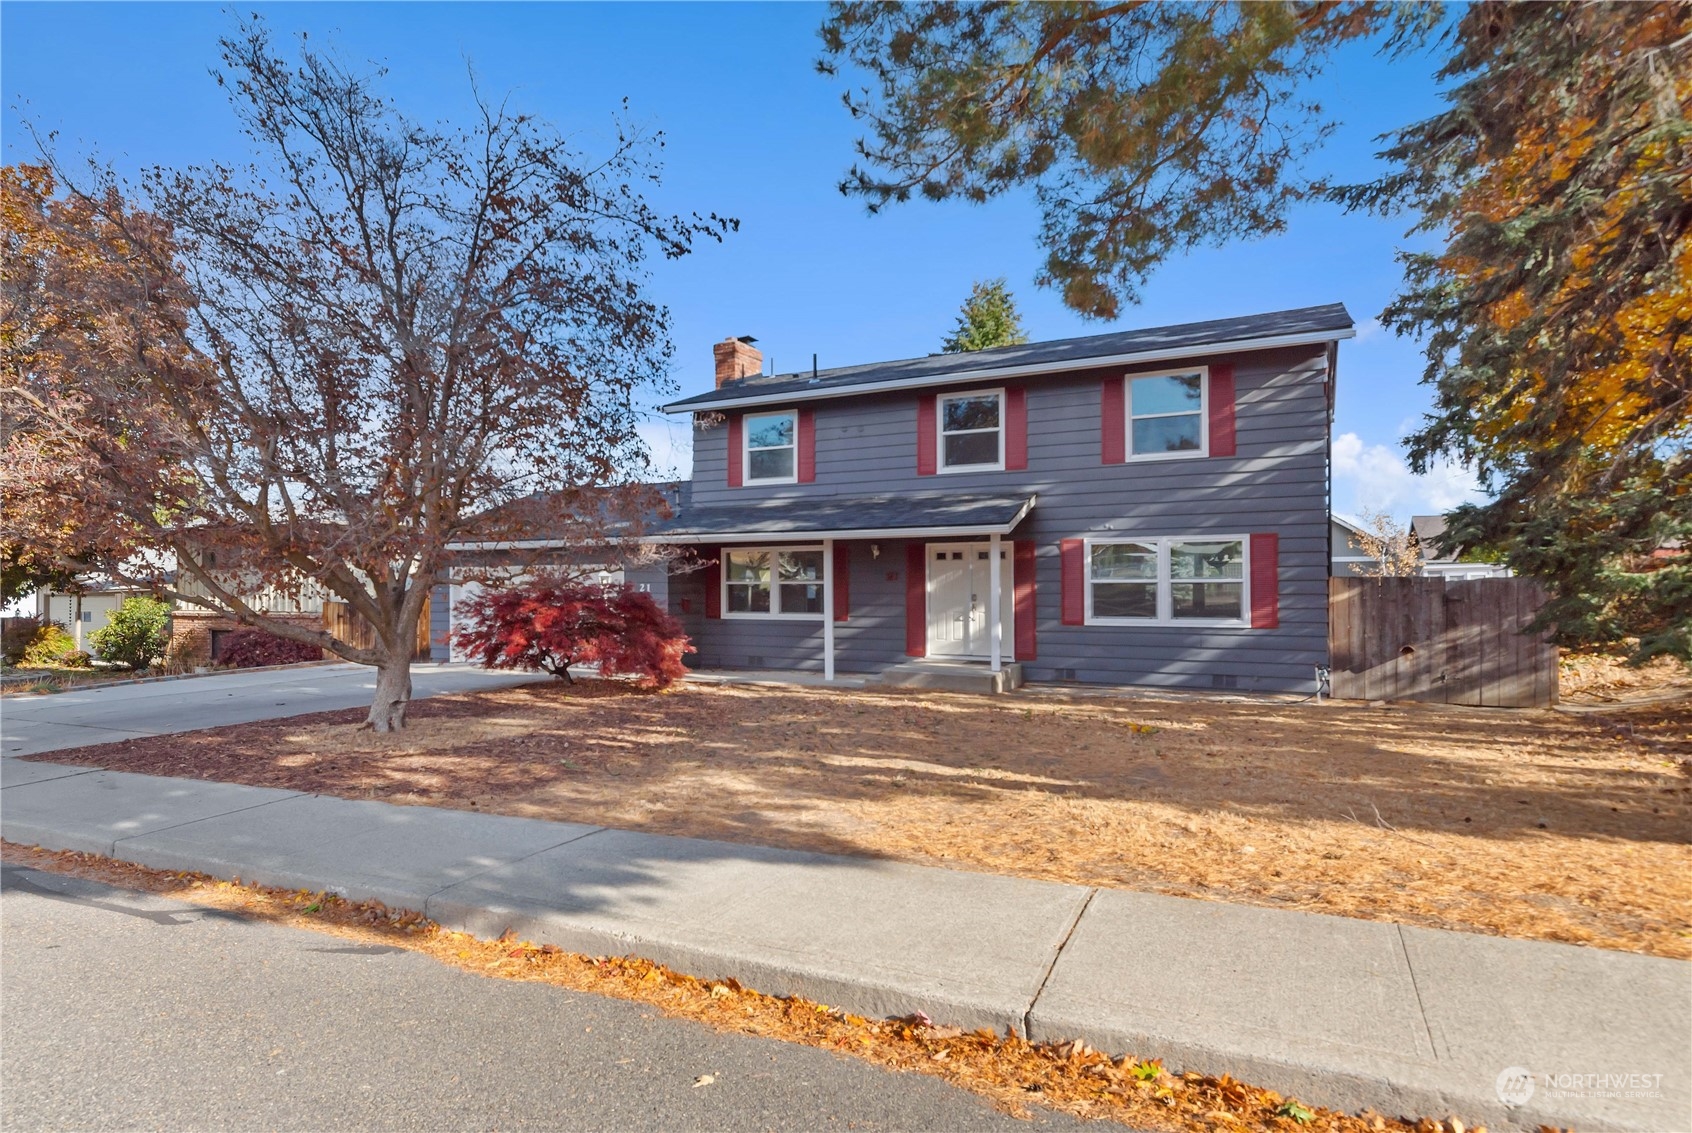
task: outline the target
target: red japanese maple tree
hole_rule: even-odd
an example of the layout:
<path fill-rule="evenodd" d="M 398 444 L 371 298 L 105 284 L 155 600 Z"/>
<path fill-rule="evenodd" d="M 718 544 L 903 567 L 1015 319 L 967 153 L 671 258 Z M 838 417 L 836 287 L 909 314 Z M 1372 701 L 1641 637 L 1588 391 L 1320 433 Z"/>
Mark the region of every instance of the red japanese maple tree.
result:
<path fill-rule="evenodd" d="M 465 623 L 454 640 L 473 659 L 488 668 L 546 671 L 571 683 L 570 665 L 597 664 L 602 676 L 635 675 L 641 688 L 663 689 L 684 675 L 683 654 L 696 652 L 678 621 L 658 606 L 649 594 L 624 586 L 602 586 L 543 580 L 509 589 L 483 592 L 465 601 L 457 608 Z"/>

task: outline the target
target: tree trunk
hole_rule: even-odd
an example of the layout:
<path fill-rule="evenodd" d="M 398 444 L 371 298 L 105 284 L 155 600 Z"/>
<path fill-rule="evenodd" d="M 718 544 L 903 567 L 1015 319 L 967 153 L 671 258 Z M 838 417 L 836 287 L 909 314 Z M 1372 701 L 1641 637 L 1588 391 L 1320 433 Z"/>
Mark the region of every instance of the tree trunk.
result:
<path fill-rule="evenodd" d="M 404 729 L 406 713 L 412 690 L 410 671 L 411 659 L 408 652 L 398 657 L 386 657 L 377 667 L 377 685 L 374 699 L 365 724 L 379 734 Z"/>

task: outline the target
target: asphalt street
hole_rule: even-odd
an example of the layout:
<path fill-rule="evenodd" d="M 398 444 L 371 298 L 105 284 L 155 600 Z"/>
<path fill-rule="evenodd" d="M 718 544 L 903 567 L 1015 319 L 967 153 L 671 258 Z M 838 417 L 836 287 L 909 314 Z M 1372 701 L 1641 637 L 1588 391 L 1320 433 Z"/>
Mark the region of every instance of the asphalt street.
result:
<path fill-rule="evenodd" d="M 262 672 L 217 674 L 178 680 L 84 689 L 48 695 L 0 697 L 0 755 L 13 756 L 313 712 L 368 706 L 375 691 L 375 669 L 346 664 Z M 487 671 L 467 665 L 417 664 L 412 671 L 414 699 L 442 693 L 532 682 L 536 674 Z"/>
<path fill-rule="evenodd" d="M 8 865 L 0 885 L 0 939 L 6 959 L 0 985 L 0 1126 L 10 1131 L 70 1129 L 555 1130 L 1013 1130 L 1078 1128 L 1080 1123 L 1058 1114 L 1021 1122 L 934 1078 L 886 1071 L 811 1048 L 716 1032 L 633 1004 L 550 987 L 474 976 L 404 951 L 241 919 L 223 912 Z"/>

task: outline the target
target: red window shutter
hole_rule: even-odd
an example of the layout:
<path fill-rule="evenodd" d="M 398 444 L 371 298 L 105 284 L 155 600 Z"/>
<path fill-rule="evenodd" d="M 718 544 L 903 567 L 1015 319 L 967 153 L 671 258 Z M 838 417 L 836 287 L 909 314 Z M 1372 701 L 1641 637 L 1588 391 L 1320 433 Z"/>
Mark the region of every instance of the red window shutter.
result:
<path fill-rule="evenodd" d="M 1274 533 L 1257 533 L 1250 536 L 1251 627 L 1256 628 L 1276 628 L 1278 624 L 1278 535 Z"/>
<path fill-rule="evenodd" d="M 1023 470 L 1027 469 L 1028 451 L 1026 400 L 1026 390 L 1020 386 L 1006 389 L 1005 406 L 1005 462 L 1007 470 Z"/>
<path fill-rule="evenodd" d="M 721 617 L 722 586 L 722 553 L 720 547 L 700 547 L 697 554 L 710 560 L 703 572 L 703 581 L 705 589 L 705 616 L 709 619 L 717 619 Z"/>
<path fill-rule="evenodd" d="M 727 430 L 727 483 L 729 487 L 741 487 L 743 483 L 744 461 L 743 426 L 742 418 L 737 414 L 729 415 Z"/>
<path fill-rule="evenodd" d="M 1104 378 L 1101 389 L 1101 429 L 1102 463 L 1109 464 L 1126 462 L 1126 433 L 1125 379 L 1120 377 Z"/>
<path fill-rule="evenodd" d="M 1064 625 L 1085 625 L 1085 541 L 1078 539 L 1060 540 L 1061 576 L 1061 620 Z"/>
<path fill-rule="evenodd" d="M 814 411 L 807 409 L 799 409 L 797 415 L 797 481 L 801 483 L 811 483 L 815 481 L 815 430 Z"/>
<path fill-rule="evenodd" d="M 919 475 L 935 475 L 937 471 L 937 420 L 936 397 L 932 395 L 918 396 L 917 407 L 917 470 Z"/>
<path fill-rule="evenodd" d="M 1025 540 L 1013 542 L 1013 567 L 1014 651 L 1017 662 L 1036 660 L 1036 543 Z"/>
<path fill-rule="evenodd" d="M 925 545 L 921 543 L 908 543 L 906 549 L 906 655 L 921 657 L 926 655 L 926 576 Z M 933 399 L 929 397 L 928 402 L 932 406 Z"/>
<path fill-rule="evenodd" d="M 830 582 L 833 589 L 833 617 L 836 622 L 843 622 L 849 620 L 850 597 L 850 549 L 848 544 L 837 542 L 833 547 Z"/>
<path fill-rule="evenodd" d="M 1235 398 L 1234 368 L 1231 363 L 1210 366 L 1208 395 L 1209 435 L 1209 455 L 1215 457 L 1231 457 L 1236 455 Z"/>

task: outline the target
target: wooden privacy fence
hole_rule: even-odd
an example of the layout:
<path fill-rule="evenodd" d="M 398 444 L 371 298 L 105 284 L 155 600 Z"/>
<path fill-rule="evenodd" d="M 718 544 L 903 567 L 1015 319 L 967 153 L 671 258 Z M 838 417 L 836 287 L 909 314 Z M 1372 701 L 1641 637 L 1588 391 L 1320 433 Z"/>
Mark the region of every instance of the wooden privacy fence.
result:
<path fill-rule="evenodd" d="M 1332 689 L 1335 698 L 1405 700 L 1488 707 L 1549 707 L 1557 697 L 1558 651 L 1542 636 L 1521 633 L 1545 600 L 1538 583 L 1518 578 L 1451 580 L 1435 577 L 1393 578 L 1331 577 L 1330 583 L 1329 647 Z"/>
<path fill-rule="evenodd" d="M 376 632 L 363 617 L 353 612 L 345 602 L 325 600 L 322 606 L 323 629 L 343 641 L 360 648 L 372 648 L 376 642 Z M 429 603 L 427 598 L 419 621 L 413 653 L 413 660 L 427 660 L 431 656 Z"/>

